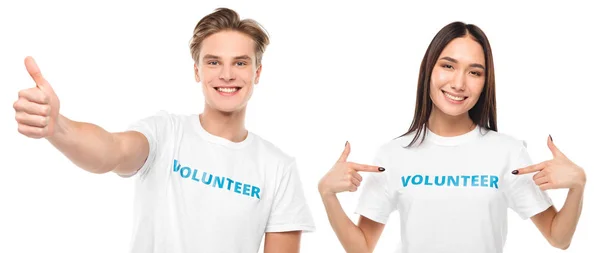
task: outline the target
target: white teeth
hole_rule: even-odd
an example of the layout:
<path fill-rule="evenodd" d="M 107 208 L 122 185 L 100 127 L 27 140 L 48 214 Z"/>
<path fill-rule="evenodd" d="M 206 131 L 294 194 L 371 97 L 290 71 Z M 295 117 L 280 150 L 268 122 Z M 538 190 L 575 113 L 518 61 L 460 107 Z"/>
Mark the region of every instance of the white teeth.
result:
<path fill-rule="evenodd" d="M 453 100 L 457 101 L 461 101 L 465 99 L 465 97 L 459 97 L 453 96 L 447 93 L 448 92 L 442 92 L 446 95 L 445 96 Z"/>
<path fill-rule="evenodd" d="M 226 93 L 232 93 L 238 90 L 236 89 L 238 88 L 228 87 L 220 87 L 219 86 L 218 91 Z"/>

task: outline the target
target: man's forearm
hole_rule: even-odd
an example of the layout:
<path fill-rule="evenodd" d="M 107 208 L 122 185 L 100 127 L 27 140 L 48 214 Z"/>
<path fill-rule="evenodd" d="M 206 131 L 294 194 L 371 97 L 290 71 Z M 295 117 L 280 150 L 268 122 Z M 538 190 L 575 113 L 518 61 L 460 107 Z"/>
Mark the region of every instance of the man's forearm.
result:
<path fill-rule="evenodd" d="M 47 137 L 48 141 L 76 165 L 85 170 L 94 173 L 104 173 L 109 171 L 119 164 L 119 145 L 114 134 L 110 133 L 98 126 L 90 123 L 80 122 L 73 121 L 59 114 L 57 122 L 56 131 L 53 136 Z"/>

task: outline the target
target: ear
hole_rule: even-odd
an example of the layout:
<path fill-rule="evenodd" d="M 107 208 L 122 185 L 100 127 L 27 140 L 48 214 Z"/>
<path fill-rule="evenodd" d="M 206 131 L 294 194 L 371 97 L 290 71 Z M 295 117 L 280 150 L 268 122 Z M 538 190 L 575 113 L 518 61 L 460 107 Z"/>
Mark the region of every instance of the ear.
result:
<path fill-rule="evenodd" d="M 254 82 L 254 84 L 258 84 L 259 82 L 261 72 L 262 68 L 262 64 L 257 68 L 256 72 L 256 76 Z"/>
<path fill-rule="evenodd" d="M 199 71 L 196 63 L 194 63 L 194 73 L 196 82 L 201 82 L 200 76 L 199 75 Z"/>

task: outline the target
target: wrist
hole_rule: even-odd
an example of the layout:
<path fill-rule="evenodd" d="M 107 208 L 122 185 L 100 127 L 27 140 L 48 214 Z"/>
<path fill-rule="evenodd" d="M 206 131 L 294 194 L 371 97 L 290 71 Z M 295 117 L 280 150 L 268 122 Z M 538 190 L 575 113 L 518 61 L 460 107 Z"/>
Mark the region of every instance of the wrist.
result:
<path fill-rule="evenodd" d="M 584 180 L 582 181 L 581 181 L 577 183 L 570 188 L 570 190 L 574 190 L 581 191 L 585 188 L 585 180 Z"/>
<path fill-rule="evenodd" d="M 332 198 L 330 197 L 335 197 L 336 195 L 336 193 L 329 191 L 325 191 L 327 192 L 320 192 L 321 198 L 323 199 Z"/>
<path fill-rule="evenodd" d="M 586 178 L 585 171 L 584 173 L 582 168 L 581 170 L 581 174 L 575 185 L 572 187 L 571 188 L 575 190 L 583 190 L 585 187 L 587 179 Z"/>
<path fill-rule="evenodd" d="M 54 139 L 59 139 L 65 136 L 69 131 L 69 120 L 61 115 L 59 114 L 56 119 L 54 123 L 54 128 L 51 134 L 46 138 L 50 141 Z"/>
<path fill-rule="evenodd" d="M 319 188 L 318 188 L 321 198 L 325 199 L 326 198 L 330 197 L 335 196 L 335 193 L 332 191 L 320 185 L 319 184 Z"/>

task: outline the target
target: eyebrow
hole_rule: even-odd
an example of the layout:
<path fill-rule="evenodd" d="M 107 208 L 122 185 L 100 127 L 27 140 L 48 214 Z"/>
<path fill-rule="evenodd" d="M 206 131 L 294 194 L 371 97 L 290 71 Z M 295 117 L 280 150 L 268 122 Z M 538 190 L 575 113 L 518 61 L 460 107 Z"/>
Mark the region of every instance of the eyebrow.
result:
<path fill-rule="evenodd" d="M 482 64 L 474 63 L 469 65 L 470 67 L 481 68 L 483 70 L 485 70 L 485 68 Z M 455 59 L 447 56 L 446 57 L 442 57 L 441 59 L 449 61 L 454 63 L 458 63 L 459 62 Z"/>
<path fill-rule="evenodd" d="M 236 60 L 252 60 L 250 59 L 252 58 L 247 55 L 243 55 L 241 56 L 237 56 L 233 58 Z"/>
<path fill-rule="evenodd" d="M 220 57 L 213 55 L 208 54 L 203 57 L 204 60 L 211 59 L 220 59 Z"/>
<path fill-rule="evenodd" d="M 233 58 L 236 60 L 251 60 L 251 57 L 247 55 L 240 55 L 242 56 L 237 56 Z M 221 59 L 221 57 L 213 55 L 208 54 L 203 57 L 204 60 L 211 59 Z"/>

